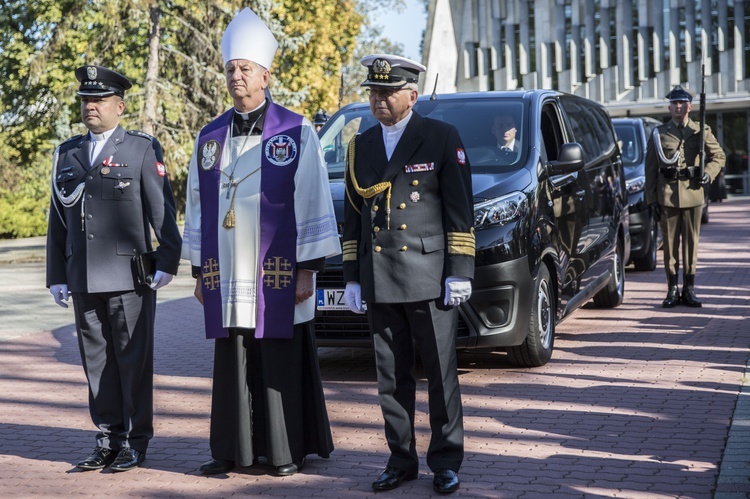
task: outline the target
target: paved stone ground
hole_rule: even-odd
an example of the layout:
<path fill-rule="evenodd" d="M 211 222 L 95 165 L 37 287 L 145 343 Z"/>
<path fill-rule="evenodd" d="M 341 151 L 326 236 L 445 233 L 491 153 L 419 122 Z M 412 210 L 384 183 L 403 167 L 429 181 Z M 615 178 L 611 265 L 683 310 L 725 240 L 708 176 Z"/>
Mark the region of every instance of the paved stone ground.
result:
<path fill-rule="evenodd" d="M 748 356 L 748 298 L 750 266 L 750 199 L 734 199 L 711 207 L 711 222 L 703 226 L 697 287 L 705 307 L 661 309 L 665 288 L 663 271 L 643 272 L 627 271 L 625 303 L 614 311 L 583 307 L 558 327 L 555 352 L 548 366 L 528 370 L 509 365 L 503 353 L 466 353 L 459 356 L 466 429 L 466 457 L 460 474 L 462 487 L 453 497 L 490 498 L 597 497 L 731 499 L 750 496 L 750 404 L 745 379 Z M 320 349 L 320 361 L 336 450 L 328 460 L 312 457 L 302 474 L 281 478 L 269 475 L 270 469 L 260 466 L 217 477 L 201 477 L 195 470 L 207 458 L 212 344 L 203 338 L 199 306 L 191 296 L 193 280 L 181 274 L 160 294 L 156 328 L 155 435 L 143 467 L 127 473 L 79 472 L 73 465 L 93 448 L 94 431 L 88 417 L 85 381 L 75 340 L 72 311 L 57 307 L 44 287 L 43 264 L 32 256 L 43 240 L 15 242 L 16 252 L 0 247 L 0 252 L 0 379 L 0 497 L 110 496 L 117 497 L 373 497 L 370 484 L 387 459 L 370 350 Z M 423 460 L 420 479 L 377 497 L 431 497 L 431 476 Z M 429 437 L 424 383 L 421 379 L 417 421 L 419 450 L 423 457 Z M 32 254 L 17 258 L 19 248 Z"/>

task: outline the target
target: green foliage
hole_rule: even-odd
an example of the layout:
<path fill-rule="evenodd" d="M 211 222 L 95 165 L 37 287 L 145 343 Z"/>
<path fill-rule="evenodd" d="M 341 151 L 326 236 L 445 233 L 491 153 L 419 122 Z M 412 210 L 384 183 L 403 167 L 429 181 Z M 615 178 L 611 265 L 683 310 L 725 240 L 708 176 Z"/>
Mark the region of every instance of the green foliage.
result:
<path fill-rule="evenodd" d="M 20 237 L 45 233 L 51 159 L 54 148 L 70 136 L 87 132 L 81 123 L 75 68 L 90 64 L 107 66 L 128 76 L 135 85 L 126 93 L 126 110 L 121 123 L 124 128 L 146 130 L 160 140 L 179 210 L 184 204 L 185 181 L 196 134 L 208 122 L 231 105 L 223 75 L 220 42 L 225 27 L 242 7 L 250 7 L 268 24 L 280 42 L 272 73 L 271 91 L 274 100 L 310 118 L 320 108 L 332 111 L 338 106 L 342 74 L 345 81 L 343 103 L 361 99 L 358 86 L 365 72 L 358 61 L 366 52 L 383 51 L 400 53 L 400 48 L 381 38 L 378 27 L 370 25 L 371 3 L 358 0 L 127 0 L 4 0 L 0 18 L 0 102 L 0 237 Z M 403 0 L 386 0 L 378 5 L 382 12 L 403 7 Z"/>

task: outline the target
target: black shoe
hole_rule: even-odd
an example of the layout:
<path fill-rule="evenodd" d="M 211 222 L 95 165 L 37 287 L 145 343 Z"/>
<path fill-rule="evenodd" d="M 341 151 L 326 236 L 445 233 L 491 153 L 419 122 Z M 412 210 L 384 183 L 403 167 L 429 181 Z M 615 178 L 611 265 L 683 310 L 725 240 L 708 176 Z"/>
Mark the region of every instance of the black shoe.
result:
<path fill-rule="evenodd" d="M 702 304 L 695 294 L 694 287 L 694 283 L 695 275 L 683 275 L 684 280 L 682 294 L 681 299 L 684 304 L 690 307 L 698 308 L 702 306 Z"/>
<path fill-rule="evenodd" d="M 276 467 L 276 476 L 290 476 L 302 471 L 306 463 L 306 458 L 304 457 L 298 462 L 293 462 L 288 464 L 282 465 Z"/>
<path fill-rule="evenodd" d="M 112 464 L 116 457 L 115 451 L 101 447 L 96 447 L 91 455 L 87 457 L 78 463 L 76 464 L 77 468 L 84 470 L 92 470 L 101 469 Z"/>
<path fill-rule="evenodd" d="M 387 467 L 382 473 L 376 481 L 372 483 L 372 488 L 376 491 L 383 491 L 395 489 L 404 481 L 410 481 L 415 479 L 419 476 L 417 472 L 409 473 L 394 467 Z"/>
<path fill-rule="evenodd" d="M 680 303 L 680 296 L 678 288 L 677 277 L 676 275 L 668 275 L 668 292 L 666 297 L 662 303 L 663 308 L 672 308 L 676 306 Z"/>
<path fill-rule="evenodd" d="M 457 475 L 453 470 L 447 469 L 440 469 L 434 472 L 433 487 L 436 492 L 443 494 L 447 494 L 455 492 L 459 488 L 460 482 Z"/>
<path fill-rule="evenodd" d="M 145 454 L 134 449 L 128 448 L 122 448 L 110 467 L 111 470 L 117 472 L 124 471 L 128 471 L 138 467 L 145 458 Z"/>
<path fill-rule="evenodd" d="M 227 460 L 223 460 L 212 458 L 211 460 L 203 464 L 199 468 L 200 472 L 205 475 L 211 475 L 225 473 L 234 469 L 235 465 L 234 461 Z"/>

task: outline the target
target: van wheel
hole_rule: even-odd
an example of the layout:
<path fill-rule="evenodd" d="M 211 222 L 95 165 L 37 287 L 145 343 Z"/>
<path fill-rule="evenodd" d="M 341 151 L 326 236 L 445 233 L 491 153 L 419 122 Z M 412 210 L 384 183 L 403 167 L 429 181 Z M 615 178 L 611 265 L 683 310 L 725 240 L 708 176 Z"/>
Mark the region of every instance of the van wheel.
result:
<path fill-rule="evenodd" d="M 622 258 L 622 244 L 619 240 L 614 255 L 612 273 L 608 285 L 594 296 L 593 300 L 595 305 L 600 308 L 614 308 L 620 305 L 624 298 L 624 281 L 625 275 L 624 270 L 624 266 Z"/>
<path fill-rule="evenodd" d="M 525 340 L 521 345 L 506 348 L 510 362 L 518 366 L 531 367 L 544 366 L 550 359 L 552 354 L 554 342 L 556 311 L 556 302 L 549 271 L 544 264 L 540 264 L 535 280 L 535 288 L 528 331 Z"/>
<path fill-rule="evenodd" d="M 657 249 L 658 227 L 657 221 L 654 218 L 650 217 L 650 225 L 648 245 L 649 251 L 642 257 L 633 259 L 635 270 L 640 271 L 652 271 L 656 268 L 657 260 Z"/>

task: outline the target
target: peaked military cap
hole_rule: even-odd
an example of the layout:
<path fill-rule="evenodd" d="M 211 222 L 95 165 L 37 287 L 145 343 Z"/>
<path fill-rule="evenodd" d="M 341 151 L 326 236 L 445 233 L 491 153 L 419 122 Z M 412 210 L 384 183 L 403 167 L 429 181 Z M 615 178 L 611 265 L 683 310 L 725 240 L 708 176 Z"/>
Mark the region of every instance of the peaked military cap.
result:
<path fill-rule="evenodd" d="M 693 96 L 679 85 L 677 85 L 665 96 L 670 102 L 679 101 L 685 101 L 692 102 Z"/>
<path fill-rule="evenodd" d="M 316 125 L 323 125 L 328 121 L 330 117 L 329 116 L 326 112 L 321 109 L 314 115 L 313 120 L 313 124 Z"/>
<path fill-rule="evenodd" d="M 416 62 L 400 56 L 384 54 L 372 54 L 361 59 L 361 64 L 368 68 L 368 77 L 360 86 L 372 86 L 379 87 L 400 88 L 409 83 L 418 83 L 419 73 L 426 70 L 425 66 Z"/>
<path fill-rule="evenodd" d="M 80 84 L 77 94 L 81 96 L 94 96 L 105 97 L 113 95 L 124 96 L 124 91 L 131 88 L 132 84 L 127 77 L 107 68 L 100 66 L 82 66 L 75 71 L 75 75 Z"/>

